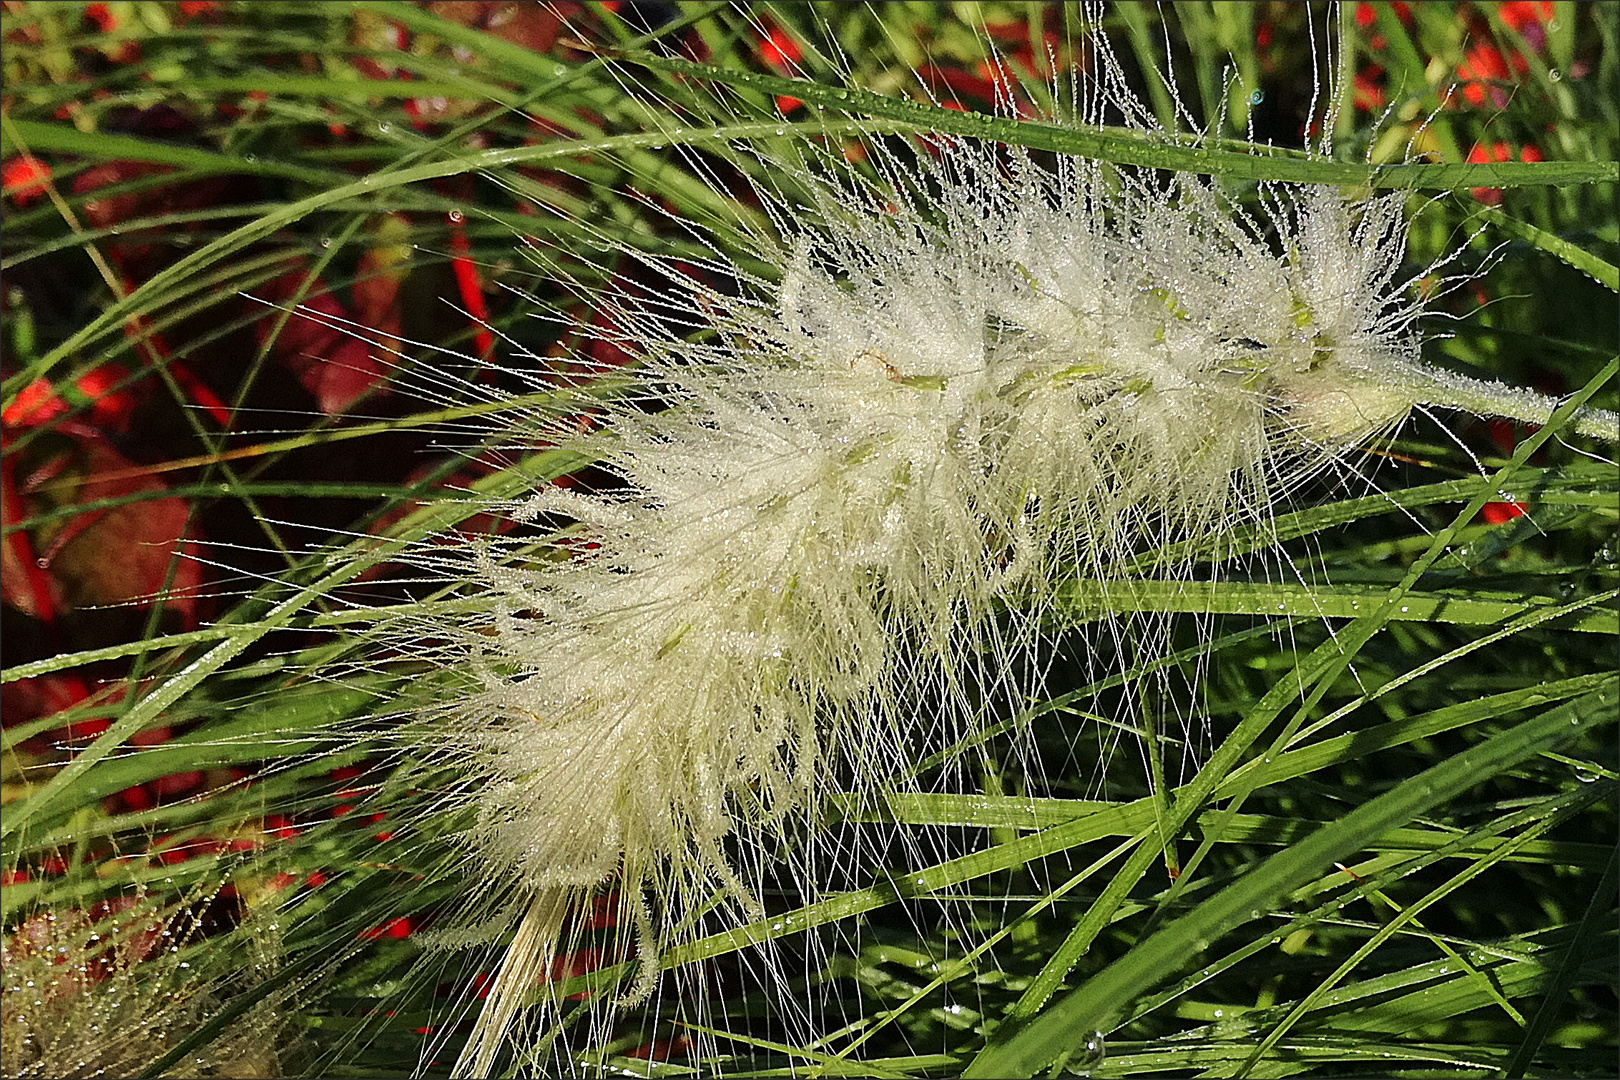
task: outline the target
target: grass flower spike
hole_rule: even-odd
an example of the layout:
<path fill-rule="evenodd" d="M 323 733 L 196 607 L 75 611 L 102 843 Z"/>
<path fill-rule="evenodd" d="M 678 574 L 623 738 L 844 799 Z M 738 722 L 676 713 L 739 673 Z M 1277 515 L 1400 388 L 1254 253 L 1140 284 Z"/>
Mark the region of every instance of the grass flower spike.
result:
<path fill-rule="evenodd" d="M 491 508 L 543 535 L 472 541 L 427 560 L 447 581 L 470 580 L 475 603 L 450 620 L 406 618 L 389 638 L 457 673 L 465 685 L 427 713 L 440 758 L 469 772 L 479 881 L 522 920 L 460 1068 L 474 1076 L 489 1072 L 523 1001 L 570 946 L 569 913 L 612 888 L 620 926 L 632 928 L 641 968 L 624 1002 L 651 994 L 662 954 L 715 898 L 744 922 L 765 914 L 745 860 L 784 843 L 836 777 L 856 793 L 890 791 L 916 753 L 973 735 L 986 696 L 1025 700 L 1031 647 L 1050 637 L 1058 583 L 1130 581 L 1144 552 L 1267 523 L 1286 497 L 1428 403 L 1450 404 L 1462 382 L 1418 360 L 1416 277 L 1405 266 L 1403 196 L 1347 198 L 1330 187 L 1269 184 L 1252 211 L 1195 175 L 1162 178 L 1065 155 L 1044 166 L 1025 151 L 971 138 L 934 138 L 926 154 L 876 144 L 868 174 L 809 144 L 762 164 L 789 184 L 754 189 L 771 223 L 726 246 L 716 237 L 693 275 L 661 255 L 624 251 L 679 285 L 649 298 L 628 291 L 599 298 L 637 364 L 627 394 L 603 405 L 603 425 L 582 437 L 546 416 L 531 417 L 531 433 L 594 458 L 612 482 L 538 491 Z M 1587 431 L 1613 428 L 1613 414 L 1585 413 Z M 1172 559 L 1153 570 L 1174 579 L 1192 568 Z M 1106 615 L 1069 608 L 1065 621 Z"/>
<path fill-rule="evenodd" d="M 137 899 L 117 904 L 34 915 L 0 942 L 4 960 L 1 1037 L 8 1077 L 37 1078 L 140 1075 L 160 1066 L 164 1076 L 186 1077 L 281 1076 L 286 1054 L 297 1040 L 289 1038 L 283 995 L 241 997 L 230 1027 L 209 1023 L 253 983 L 204 975 L 192 939 L 202 921 L 196 911 L 157 910 Z M 262 941 L 252 980 L 262 984 L 274 968 L 274 953 Z M 189 1042 L 190 1053 L 172 1053 Z"/>

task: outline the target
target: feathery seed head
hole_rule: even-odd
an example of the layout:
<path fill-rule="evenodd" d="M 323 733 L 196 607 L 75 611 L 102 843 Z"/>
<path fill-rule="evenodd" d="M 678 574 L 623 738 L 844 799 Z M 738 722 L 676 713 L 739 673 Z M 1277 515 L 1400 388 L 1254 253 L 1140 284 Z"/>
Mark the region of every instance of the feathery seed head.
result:
<path fill-rule="evenodd" d="M 1406 414 L 1413 307 L 1391 289 L 1402 251 L 1399 208 L 1391 197 L 1352 206 L 1325 189 L 1272 189 L 1261 225 L 1203 180 L 1115 185 L 1096 164 L 1066 159 L 1045 171 L 1023 154 L 969 140 L 944 140 L 926 169 L 927 202 L 893 172 L 873 181 L 802 162 L 808 207 L 767 203 L 784 234 L 755 253 L 777 261 L 780 284 L 692 302 L 715 336 L 694 343 L 665 329 L 638 297 L 617 299 L 641 333 L 645 378 L 666 404 L 658 412 L 612 406 L 610 441 L 589 437 L 622 487 L 598 493 L 542 491 L 510 511 L 518 521 L 560 520 L 591 540 L 567 560 L 525 565 L 515 548 L 477 545 L 470 568 L 489 606 L 451 633 L 445 660 L 475 675 L 469 694 L 440 708 L 447 754 L 472 764 L 484 870 L 528 894 L 584 896 L 607 881 L 657 895 L 660 939 L 717 884 L 746 912 L 759 908 L 724 854 L 728 837 L 775 830 L 808 807 L 828 762 L 850 762 L 868 787 L 899 771 L 925 698 L 936 713 L 934 742 L 971 731 L 973 705 L 955 685 L 994 641 L 1038 638 L 1047 592 L 1065 575 L 1102 575 L 1151 539 L 1198 538 L 1264 515 L 1283 490 Z M 943 695 L 914 674 L 937 666 Z"/>
<path fill-rule="evenodd" d="M 1026 151 L 966 138 L 937 138 L 926 155 L 874 146 L 872 175 L 809 142 L 763 165 L 795 192 L 755 189 L 773 231 L 710 238 L 712 284 L 693 280 L 688 295 L 611 294 L 604 301 L 640 358 L 639 393 L 604 405 L 606 432 L 574 438 L 616 481 L 600 491 L 546 489 L 503 508 L 512 519 L 588 538 L 565 558 L 532 558 L 534 538 L 471 544 L 460 566 L 483 605 L 452 624 L 421 623 L 443 664 L 467 673 L 467 692 L 428 711 L 442 755 L 468 771 L 481 876 L 528 909 L 522 929 L 462 1067 L 486 1071 L 528 981 L 557 950 L 563 909 L 614 883 L 643 950 L 636 994 L 649 992 L 659 946 L 688 933 L 716 894 L 734 915 L 757 916 L 761 903 L 735 869 L 736 850 L 788 834 L 835 775 L 858 794 L 892 785 L 917 747 L 951 744 L 980 724 L 981 672 L 1046 635 L 1057 583 L 1077 577 L 1116 581 L 1135 555 L 1267 520 L 1281 497 L 1404 417 L 1438 383 L 1419 368 L 1400 196 L 1350 199 L 1328 188 L 1271 184 L 1249 210 L 1204 178 L 1154 176 L 1067 156 L 1043 167 Z M 1012 674 L 988 675 L 988 693 L 1022 693 Z M 740 269 L 732 254 L 770 267 L 762 277 Z M 1170 559 L 1159 570 L 1184 577 L 1188 565 Z M 657 268 L 660 256 L 624 251 Z"/>
<path fill-rule="evenodd" d="M 248 990 L 199 973 L 188 950 L 201 920 L 194 911 L 156 909 L 144 899 L 127 898 L 97 903 L 90 909 L 43 910 L 29 916 L 0 940 L 0 1040 L 7 1077 L 40 1078 L 143 1075 L 230 1004 L 229 993 Z M 285 996 L 272 994 L 165 1070 L 163 1076 L 281 1076 L 290 1046 L 271 1037 L 286 1029 Z"/>

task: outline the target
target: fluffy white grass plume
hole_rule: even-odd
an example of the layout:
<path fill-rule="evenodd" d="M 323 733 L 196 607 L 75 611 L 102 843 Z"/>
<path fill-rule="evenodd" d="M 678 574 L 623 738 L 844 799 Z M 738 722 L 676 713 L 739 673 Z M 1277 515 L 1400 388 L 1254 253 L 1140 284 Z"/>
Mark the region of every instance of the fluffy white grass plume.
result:
<path fill-rule="evenodd" d="M 45 910 L 28 917 L 0 942 L 4 983 L 0 988 L 0 1043 L 7 1077 L 47 1080 L 54 1078 L 151 1075 L 157 1067 L 167 1077 L 266 1077 L 282 1075 L 292 1045 L 287 1039 L 288 1017 L 284 995 L 272 993 L 245 1009 L 236 1008 L 233 1022 L 210 1035 L 208 1029 L 233 999 L 270 976 L 276 963 L 267 939 L 259 936 L 253 965 L 229 978 L 203 974 L 195 940 L 201 923 L 200 906 L 158 908 L 142 898 L 98 903 L 90 909 Z M 191 1040 L 197 1044 L 179 1057 L 172 1053 Z"/>
<path fill-rule="evenodd" d="M 868 170 L 812 139 L 762 159 L 782 182 L 755 187 L 770 226 L 710 237 L 694 274 L 671 258 L 610 247 L 690 286 L 648 297 L 627 290 L 590 299 L 613 313 L 614 340 L 637 358 L 624 393 L 589 403 L 595 422 L 535 415 L 518 435 L 580 449 L 613 483 L 554 487 L 484 507 L 526 528 L 505 538 L 441 542 L 414 557 L 448 582 L 467 582 L 472 604 L 378 614 L 387 645 L 455 671 L 460 690 L 421 714 L 434 757 L 466 772 L 465 802 L 475 814 L 468 857 L 489 932 L 516 929 L 457 1073 L 487 1075 L 574 933 L 571 913 L 610 891 L 639 961 L 623 1002 L 651 994 L 664 948 L 690 937 L 710 904 L 734 922 L 763 914 L 752 868 L 809 821 L 832 785 L 867 794 L 901 784 L 919 748 L 943 749 L 981 728 L 986 697 L 1024 698 L 1039 680 L 1038 644 L 1051 635 L 1059 583 L 1126 581 L 1166 546 L 1269 522 L 1279 502 L 1430 403 L 1546 421 L 1556 403 L 1429 369 L 1418 362 L 1418 278 L 1444 278 L 1444 266 L 1405 270 L 1405 196 L 1349 197 L 1332 188 L 1271 184 L 1244 207 L 1205 178 L 1122 169 L 1060 154 L 1054 164 L 985 140 L 933 136 L 924 152 L 871 138 Z M 1142 116 L 1105 51 L 1084 120 Z M 1615 416 L 1587 410 L 1574 426 L 1613 439 Z M 1187 562 L 1159 558 L 1157 577 L 1186 576 Z M 1065 608 L 1066 621 L 1104 614 Z"/>

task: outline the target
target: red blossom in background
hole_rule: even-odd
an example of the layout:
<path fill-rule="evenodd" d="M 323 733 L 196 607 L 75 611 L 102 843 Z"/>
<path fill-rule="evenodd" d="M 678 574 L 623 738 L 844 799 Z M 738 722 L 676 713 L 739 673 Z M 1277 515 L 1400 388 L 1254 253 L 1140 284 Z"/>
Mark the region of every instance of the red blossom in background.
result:
<path fill-rule="evenodd" d="M 1492 107 L 1498 109 L 1505 108 L 1509 99 L 1509 89 L 1516 76 L 1528 70 L 1528 63 L 1518 51 L 1509 50 L 1506 55 L 1494 44 L 1485 41 L 1470 48 L 1456 70 L 1460 92 L 1465 100 L 1473 106 L 1483 106 L 1489 98 Z"/>
<path fill-rule="evenodd" d="M 1470 149 L 1465 160 L 1474 164 L 1511 161 L 1514 157 L 1512 149 L 1504 141 L 1496 141 L 1487 146 L 1476 142 Z M 1482 203 L 1493 206 L 1501 204 L 1503 197 L 1502 189 L 1497 188 L 1478 187 L 1471 189 L 1472 196 Z M 1543 161 L 1545 157 L 1535 145 L 1527 145 L 1518 152 L 1518 159 L 1527 162 Z"/>
<path fill-rule="evenodd" d="M 86 419 L 91 426 L 102 430 L 123 431 L 128 429 L 132 412 L 140 399 L 129 385 L 131 377 L 126 368 L 119 363 L 107 363 L 60 385 L 42 377 L 34 380 L 22 390 L 12 404 L 0 412 L 0 424 L 9 429 L 20 429 L 40 426 L 75 413 L 88 413 Z"/>
<path fill-rule="evenodd" d="M 1365 31 L 1370 29 L 1377 23 L 1377 13 L 1374 5 L 1364 0 L 1359 0 L 1355 6 L 1353 15 L 1356 25 Z M 1396 0 L 1391 7 L 1400 22 L 1403 26 L 1412 26 L 1413 18 L 1410 5 L 1402 0 Z M 1380 34 L 1375 32 L 1368 37 L 1368 47 L 1376 52 L 1387 49 L 1387 40 Z"/>
<path fill-rule="evenodd" d="M 1504 109 L 1516 83 L 1531 70 L 1525 54 L 1511 44 L 1499 42 L 1493 35 L 1492 25 L 1480 4 L 1463 4 L 1456 7 L 1467 36 L 1463 56 L 1454 69 L 1455 92 L 1465 104 L 1478 108 Z M 1521 0 L 1495 4 L 1496 14 L 1532 53 L 1544 51 L 1547 44 L 1547 26 L 1556 11 L 1550 0 Z M 1388 103 L 1384 64 L 1372 60 L 1359 67 L 1353 76 L 1355 108 L 1371 112 L 1382 110 Z M 1368 34 L 1365 45 L 1373 54 L 1385 53 L 1389 42 L 1377 28 L 1379 5 L 1359 0 L 1352 11 L 1355 24 Z M 1404 28 L 1414 25 L 1411 4 L 1398 2 L 1388 5 Z"/>
<path fill-rule="evenodd" d="M 1546 24 L 1552 21 L 1555 11 L 1553 0 L 1507 0 L 1497 4 L 1497 12 L 1504 22 L 1525 40 L 1532 49 L 1539 52 L 1546 47 Z"/>
<path fill-rule="evenodd" d="M 1456 70 L 1460 93 L 1468 104 L 1477 107 L 1505 108 L 1515 84 L 1530 71 L 1530 63 L 1520 50 L 1506 43 L 1501 47 L 1492 40 L 1490 22 L 1476 13 L 1468 22 L 1469 36 L 1476 41 L 1467 50 Z M 1550 0 L 1521 0 L 1496 4 L 1497 14 L 1532 52 L 1545 50 L 1547 42 L 1546 24 L 1551 21 L 1555 9 Z"/>
<path fill-rule="evenodd" d="M 1387 96 L 1383 85 L 1384 67 L 1374 63 L 1365 66 L 1356 72 L 1353 78 L 1353 105 L 1358 111 L 1375 112 L 1382 110 L 1387 104 Z"/>
<path fill-rule="evenodd" d="M 19 207 L 26 207 L 47 194 L 47 183 L 51 175 L 49 167 L 39 159 L 30 155 L 18 155 L 6 160 L 0 167 L 0 185 L 6 197 Z"/>
<path fill-rule="evenodd" d="M 779 76 L 789 77 L 797 73 L 797 66 L 802 59 L 802 51 L 797 42 L 786 30 L 776 23 L 767 21 L 767 31 L 757 47 L 757 53 L 763 63 Z M 803 104 L 801 99 L 786 95 L 777 95 L 776 102 L 778 110 L 785 115 L 799 109 Z"/>
<path fill-rule="evenodd" d="M 107 3 L 97 2 L 86 4 L 83 11 L 83 18 L 94 26 L 97 31 L 104 34 L 110 33 L 116 28 L 117 22 Z"/>
<path fill-rule="evenodd" d="M 1515 501 L 1493 501 L 1485 504 L 1482 508 L 1480 514 L 1480 519 L 1489 525 L 1501 525 L 1525 514 L 1523 505 Z"/>
<path fill-rule="evenodd" d="M 359 936 L 367 940 L 376 940 L 382 938 L 402 939 L 408 937 L 413 931 L 412 919 L 406 917 L 398 917 L 383 925 L 362 931 Z"/>

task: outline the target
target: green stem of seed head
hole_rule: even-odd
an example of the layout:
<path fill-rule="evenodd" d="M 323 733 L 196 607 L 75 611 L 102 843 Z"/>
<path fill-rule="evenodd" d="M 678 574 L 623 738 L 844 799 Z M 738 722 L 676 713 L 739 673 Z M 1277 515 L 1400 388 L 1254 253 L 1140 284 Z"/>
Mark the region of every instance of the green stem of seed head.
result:
<path fill-rule="evenodd" d="M 1549 422 L 1559 403 L 1532 390 L 1446 372 L 1427 370 L 1417 374 L 1420 380 L 1413 388 L 1417 403 L 1460 410 L 1479 416 L 1503 418 L 1529 424 L 1544 425 Z M 1569 421 L 1568 428 L 1577 434 L 1612 444 L 1620 443 L 1620 415 L 1613 411 L 1582 406 Z"/>

